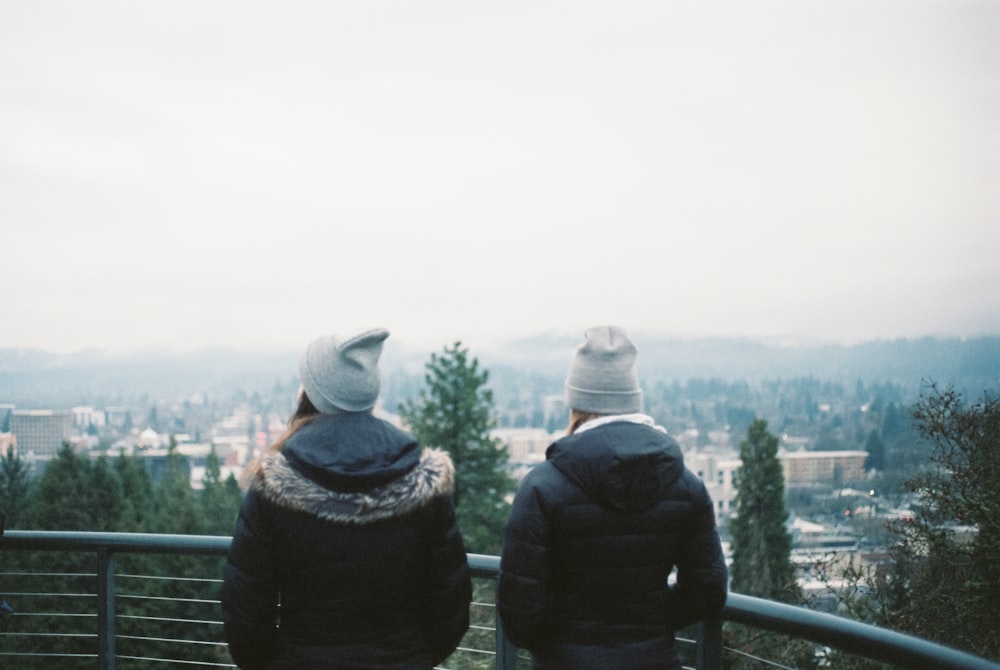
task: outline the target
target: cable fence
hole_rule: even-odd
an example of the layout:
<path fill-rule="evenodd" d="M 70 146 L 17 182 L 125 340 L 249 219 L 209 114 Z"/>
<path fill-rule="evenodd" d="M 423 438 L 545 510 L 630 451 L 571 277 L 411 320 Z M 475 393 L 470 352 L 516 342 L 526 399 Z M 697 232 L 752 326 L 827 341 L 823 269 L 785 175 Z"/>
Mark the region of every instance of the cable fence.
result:
<path fill-rule="evenodd" d="M 219 596 L 230 537 L 47 531 L 8 531 L 2 540 L 3 560 L 0 575 L 0 603 L 8 602 L 15 609 L 0 637 L 0 667 L 22 670 L 76 670 L 82 666 L 102 670 L 144 670 L 168 667 L 235 668 L 224 640 Z M 762 670 L 800 668 L 954 668 L 960 670 L 1000 670 L 1000 664 L 924 640 L 824 613 L 731 593 L 721 621 L 711 621 L 679 632 L 678 640 L 684 667 L 694 670 Z M 515 670 L 530 667 L 528 654 L 514 647 L 504 635 L 494 600 L 500 557 L 470 554 L 474 591 L 470 629 L 455 652 L 441 665 L 442 670 Z"/>

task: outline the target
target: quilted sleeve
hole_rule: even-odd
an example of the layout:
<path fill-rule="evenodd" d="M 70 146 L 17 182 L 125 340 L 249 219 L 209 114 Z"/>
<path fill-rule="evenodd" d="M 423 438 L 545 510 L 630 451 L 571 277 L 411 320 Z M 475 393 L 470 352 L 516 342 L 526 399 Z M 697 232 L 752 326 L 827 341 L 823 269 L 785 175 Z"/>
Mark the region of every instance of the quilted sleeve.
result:
<path fill-rule="evenodd" d="M 453 505 L 449 496 L 440 496 L 433 502 L 434 522 L 429 565 L 429 581 L 426 600 L 428 612 L 423 626 L 431 649 L 434 665 L 438 664 L 450 655 L 459 644 L 470 625 L 471 579 L 464 542 L 456 522 Z"/>
<path fill-rule="evenodd" d="M 274 579 L 274 564 L 273 543 L 267 530 L 265 505 L 252 488 L 246 495 L 238 517 L 227 559 L 221 596 L 224 628 L 231 656 L 241 669 L 250 670 L 264 667 L 268 659 L 268 652 L 276 634 L 278 595 Z"/>
<path fill-rule="evenodd" d="M 714 506 L 702 482 L 691 475 L 685 475 L 694 480 L 692 484 L 695 507 L 686 543 L 681 549 L 677 567 L 677 581 L 669 593 L 666 611 L 668 626 L 675 630 L 705 619 L 719 617 L 726 601 L 728 586 L 728 571 L 715 523 Z"/>
<path fill-rule="evenodd" d="M 506 527 L 502 551 L 497 600 L 498 610 L 506 635 L 516 646 L 530 650 L 547 635 L 547 610 L 550 569 L 547 523 L 540 491 L 536 485 L 540 472 L 547 464 L 541 464 L 527 475 L 518 489 Z"/>

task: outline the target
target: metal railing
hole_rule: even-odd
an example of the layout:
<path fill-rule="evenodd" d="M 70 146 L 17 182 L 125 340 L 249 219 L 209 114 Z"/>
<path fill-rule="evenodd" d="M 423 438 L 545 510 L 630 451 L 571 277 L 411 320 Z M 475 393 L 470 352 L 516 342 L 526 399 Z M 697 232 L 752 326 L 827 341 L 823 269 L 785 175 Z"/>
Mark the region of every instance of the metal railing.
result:
<path fill-rule="evenodd" d="M 181 575 L 132 574 L 118 569 L 119 558 L 148 554 L 224 558 L 230 544 L 230 537 L 123 533 L 9 530 L 0 542 L 1 552 L 69 552 L 73 555 L 91 554 L 95 557 L 94 572 L 2 572 L 4 564 L 0 555 L 0 594 L 14 602 L 18 624 L 0 637 L 0 667 L 14 667 L 8 659 L 91 658 L 99 670 L 112 670 L 135 662 L 146 668 L 161 662 L 176 666 L 234 667 L 224 648 L 218 599 L 200 594 L 213 593 L 221 586 L 221 574 Z M 722 619 L 695 626 L 693 662 L 696 670 L 719 670 L 724 667 L 723 620 L 806 640 L 864 658 L 906 668 L 953 668 L 961 670 L 1000 670 L 1000 664 L 926 640 L 828 614 L 730 592 Z M 515 670 L 524 658 L 505 636 L 492 601 L 474 604 L 487 611 L 475 617 L 470 637 L 492 637 L 492 648 L 462 646 L 450 662 L 476 654 L 487 657 L 468 664 L 502 670 Z M 159 608 L 165 602 L 183 605 L 186 612 L 204 611 L 208 615 L 158 616 L 122 612 L 131 601 L 148 602 Z M 122 652 L 122 646 L 132 649 L 200 644 L 202 658 L 207 648 L 212 660 L 193 660 L 197 654 L 177 654 L 166 659 L 155 655 Z M 53 592 L 21 589 L 19 585 L 40 577 L 62 584 L 75 579 L 84 580 L 92 590 Z M 472 554 L 468 555 L 474 578 L 495 582 L 499 569 L 500 557 Z M 75 600 L 75 606 L 44 613 L 27 611 L 20 606 L 36 598 L 48 598 L 47 602 Z M 119 629 L 139 630 L 153 623 L 174 625 L 177 637 L 155 637 L 133 634 Z M 79 639 L 83 650 L 50 652 L 43 649 L 49 639 Z M 19 651 L 3 639 L 23 636 L 35 642 L 34 651 Z M 55 617 L 80 618 L 87 622 L 81 626 L 48 623 Z M 21 617 L 40 617 L 40 625 L 22 631 Z M 147 586 L 134 593 L 120 585 L 136 579 Z M 164 595 L 157 595 L 148 585 L 151 579 L 165 583 Z M 194 597 L 178 597 L 179 583 Z M 199 633 L 187 633 L 188 627 L 194 627 Z"/>

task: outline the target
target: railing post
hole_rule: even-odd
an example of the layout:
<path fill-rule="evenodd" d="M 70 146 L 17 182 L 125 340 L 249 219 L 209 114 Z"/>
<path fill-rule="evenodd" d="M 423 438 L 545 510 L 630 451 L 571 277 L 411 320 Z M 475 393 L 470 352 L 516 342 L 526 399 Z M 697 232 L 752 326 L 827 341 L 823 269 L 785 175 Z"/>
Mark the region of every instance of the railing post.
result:
<path fill-rule="evenodd" d="M 721 670 L 722 648 L 722 619 L 710 619 L 697 623 L 697 641 L 696 664 L 697 670 Z"/>
<path fill-rule="evenodd" d="M 115 582 L 114 578 L 115 566 L 115 556 L 107 547 L 102 547 L 97 550 L 98 564 L 97 575 L 98 657 L 99 667 L 103 670 L 114 670 L 115 666 L 116 647 L 115 626 Z"/>

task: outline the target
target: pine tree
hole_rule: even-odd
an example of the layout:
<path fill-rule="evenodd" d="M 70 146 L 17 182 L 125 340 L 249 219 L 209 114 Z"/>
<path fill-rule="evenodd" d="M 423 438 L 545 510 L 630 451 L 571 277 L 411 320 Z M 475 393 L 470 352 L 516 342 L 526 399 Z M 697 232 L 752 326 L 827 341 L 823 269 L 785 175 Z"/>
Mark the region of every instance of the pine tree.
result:
<path fill-rule="evenodd" d="M 35 529 L 80 531 L 111 530 L 116 527 L 122 493 L 119 478 L 105 460 L 92 461 L 78 454 L 65 442 L 55 457 L 46 464 L 35 485 L 35 493 L 28 523 Z M 46 633 L 55 634 L 57 638 L 29 638 L 24 651 L 70 656 L 87 652 L 85 636 L 81 636 L 80 619 L 93 611 L 93 604 L 85 599 L 67 599 L 59 594 L 93 591 L 94 555 L 86 552 L 17 552 L 16 563 L 5 555 L 3 563 L 28 566 L 32 574 L 22 578 L 19 591 L 36 595 L 19 595 L 17 607 L 22 611 L 45 612 L 61 612 L 65 617 L 47 619 Z M 57 661 L 45 667 L 70 667 Z"/>
<path fill-rule="evenodd" d="M 205 474 L 203 478 L 203 488 L 200 499 L 205 521 L 204 533 L 215 535 L 226 535 L 231 534 L 237 518 L 242 498 L 242 494 L 232 474 L 226 481 L 221 478 L 221 461 L 213 444 L 206 459 Z"/>
<path fill-rule="evenodd" d="M 495 424 L 492 391 L 486 387 L 489 377 L 488 371 L 480 370 L 478 359 L 469 357 L 469 351 L 457 342 L 440 354 L 433 354 L 426 366 L 425 384 L 416 400 L 409 400 L 400 407 L 401 414 L 408 427 L 423 446 L 443 448 L 450 453 L 456 468 L 456 515 L 468 549 L 480 553 L 499 553 L 503 529 L 509 510 L 508 497 L 516 487 L 506 471 L 508 450 L 489 434 Z"/>
<path fill-rule="evenodd" d="M 187 459 L 177 451 L 176 437 L 171 436 L 163 477 L 155 491 L 156 508 L 158 512 L 157 525 L 157 532 L 181 534 L 202 534 L 205 524 L 205 519 L 190 484 L 190 465 Z"/>
<path fill-rule="evenodd" d="M 885 466 L 885 446 L 884 442 L 876 430 L 871 430 L 865 443 L 865 449 L 868 453 L 865 465 L 865 470 L 883 470 Z"/>
<path fill-rule="evenodd" d="M 754 419 L 747 432 L 747 437 L 740 445 L 741 466 L 736 477 L 737 494 L 735 500 L 736 516 L 730 523 L 733 550 L 732 589 L 741 593 L 786 602 L 798 602 L 800 597 L 790 556 L 791 538 L 785 524 L 788 515 L 784 503 L 784 481 L 782 467 L 777 457 L 778 439 L 767 431 L 767 421 Z"/>
<path fill-rule="evenodd" d="M 0 508 L 6 515 L 6 528 L 20 528 L 20 519 L 27 514 L 32 487 L 32 479 L 28 465 L 17 455 L 12 446 L 9 446 L 5 455 L 0 464 Z"/>
<path fill-rule="evenodd" d="M 208 619 L 214 610 L 208 605 L 217 594 L 217 587 L 200 579 L 207 574 L 221 574 L 224 558 L 186 554 L 158 556 L 155 565 L 156 572 L 171 579 L 159 586 L 160 591 L 155 594 L 160 600 L 155 613 L 148 609 L 143 615 L 163 617 L 157 632 L 163 639 L 184 639 L 188 632 L 186 621 Z M 191 487 L 191 469 L 187 458 L 178 452 L 176 438 L 171 436 L 163 477 L 153 491 L 157 510 L 155 532 L 188 535 L 204 535 L 208 524 L 201 502 Z M 143 652 L 153 655 L 170 653 L 172 658 L 201 662 L 209 651 L 191 648 L 180 652 L 175 646 L 165 651 L 169 643 L 149 641 L 142 645 Z M 126 647 L 132 642 L 120 642 L 119 653 L 129 654 L 134 647 Z M 146 634 L 131 629 L 127 632 L 132 635 Z"/>
<path fill-rule="evenodd" d="M 89 476 L 90 482 L 88 499 L 85 503 L 92 511 L 92 525 L 89 530 L 100 531 L 119 531 L 124 508 L 124 491 L 121 480 L 116 471 L 110 466 L 106 457 L 102 456 L 95 461 L 91 462 Z"/>
<path fill-rule="evenodd" d="M 115 469 L 121 482 L 123 494 L 123 506 L 121 516 L 121 524 L 119 530 L 123 532 L 152 532 L 155 522 L 155 506 L 152 480 L 146 467 L 135 456 L 127 455 L 123 451 L 115 463 Z"/>
<path fill-rule="evenodd" d="M 37 482 L 31 522 L 33 527 L 40 530 L 65 530 L 88 531 L 93 530 L 95 525 L 93 511 L 87 503 L 92 493 L 89 461 L 83 459 L 74 452 L 68 443 L 64 443 L 54 458 L 45 465 L 44 470 Z"/>
<path fill-rule="evenodd" d="M 795 581 L 794 567 L 790 561 L 791 538 L 785 526 L 787 515 L 784 503 L 784 479 L 781 464 L 777 457 L 778 439 L 767 431 L 767 422 L 756 418 L 748 428 L 747 437 L 740 445 L 741 465 L 736 477 L 737 494 L 735 499 L 736 517 L 730 522 L 733 556 L 731 587 L 733 591 L 762 598 L 798 604 L 801 600 L 800 590 Z M 743 627 L 736 624 L 727 624 L 725 631 L 726 645 L 743 651 L 748 656 L 735 658 L 730 667 L 734 670 L 742 670 L 760 667 L 753 657 L 780 659 L 794 667 L 810 667 L 814 660 L 815 646 L 805 640 Z"/>

